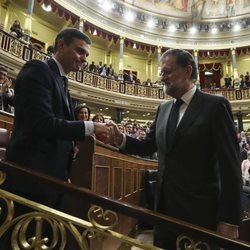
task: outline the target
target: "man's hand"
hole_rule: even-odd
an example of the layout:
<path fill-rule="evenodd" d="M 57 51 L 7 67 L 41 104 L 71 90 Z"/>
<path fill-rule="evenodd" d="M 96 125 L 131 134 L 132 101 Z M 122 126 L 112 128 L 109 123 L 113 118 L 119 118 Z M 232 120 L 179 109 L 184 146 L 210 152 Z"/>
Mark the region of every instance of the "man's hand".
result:
<path fill-rule="evenodd" d="M 122 143 L 123 139 L 123 133 L 121 133 L 116 123 L 110 120 L 110 121 L 107 122 L 107 126 L 110 126 L 112 129 L 112 138 L 109 139 L 111 139 L 111 143 L 116 145 L 120 145 Z"/>
<path fill-rule="evenodd" d="M 104 123 L 100 123 L 94 122 L 94 131 L 96 138 L 104 143 L 112 143 L 114 135 L 114 130 L 112 126 L 107 125 Z"/>
<path fill-rule="evenodd" d="M 3 93 L 8 92 L 8 91 L 12 84 L 11 80 L 6 77 L 6 78 L 3 84 L 2 89 Z"/>
<path fill-rule="evenodd" d="M 238 239 L 239 237 L 239 232 L 238 228 L 240 228 L 236 225 L 233 225 L 221 222 L 217 224 L 217 230 L 216 230 L 218 233 L 231 238 Z"/>

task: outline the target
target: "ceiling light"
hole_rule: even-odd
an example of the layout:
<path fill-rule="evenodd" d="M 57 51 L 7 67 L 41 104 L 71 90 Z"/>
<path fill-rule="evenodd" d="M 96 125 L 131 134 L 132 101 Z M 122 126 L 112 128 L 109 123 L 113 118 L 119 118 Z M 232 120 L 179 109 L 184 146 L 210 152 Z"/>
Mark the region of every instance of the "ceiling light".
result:
<path fill-rule="evenodd" d="M 134 21 L 135 17 L 134 13 L 130 12 L 132 11 L 127 11 L 126 13 L 125 11 L 124 17 L 127 21 L 131 22 Z"/>
<path fill-rule="evenodd" d="M 168 31 L 171 32 L 175 32 L 176 30 L 176 26 L 173 24 L 169 26 Z"/>
<path fill-rule="evenodd" d="M 97 34 L 97 33 L 96 29 L 94 29 L 93 34 L 95 37 Z"/>
<path fill-rule="evenodd" d="M 50 4 L 46 5 L 43 3 L 42 5 L 42 9 L 47 12 L 49 12 L 53 9 L 52 8 Z"/>
<path fill-rule="evenodd" d="M 110 11 L 114 6 L 111 2 L 107 0 L 107 1 L 102 2 L 104 3 L 100 3 L 102 8 L 107 11 Z"/>
<path fill-rule="evenodd" d="M 153 19 L 149 19 L 151 20 L 148 20 L 147 25 L 147 27 L 152 28 L 155 26 L 154 20 Z"/>
<path fill-rule="evenodd" d="M 218 32 L 218 28 L 217 27 L 213 27 L 211 30 L 212 35 L 213 34 L 216 34 Z"/>
<path fill-rule="evenodd" d="M 241 28 L 242 27 L 238 24 L 235 24 L 233 28 L 234 31 L 239 31 Z"/>
<path fill-rule="evenodd" d="M 136 49 L 136 43 L 133 44 L 133 49 Z"/>
<path fill-rule="evenodd" d="M 190 29 L 190 33 L 193 34 L 195 34 L 197 32 L 197 28 L 194 26 L 193 25 Z"/>

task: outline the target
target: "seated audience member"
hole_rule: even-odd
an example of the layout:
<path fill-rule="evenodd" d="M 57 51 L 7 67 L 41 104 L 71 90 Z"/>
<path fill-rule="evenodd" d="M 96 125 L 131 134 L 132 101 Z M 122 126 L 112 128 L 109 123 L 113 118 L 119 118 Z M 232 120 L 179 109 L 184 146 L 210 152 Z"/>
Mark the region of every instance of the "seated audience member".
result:
<path fill-rule="evenodd" d="M 94 117 L 92 119 L 93 122 L 104 123 L 104 118 L 102 114 L 96 113 L 98 114 L 94 115 Z"/>
<path fill-rule="evenodd" d="M 8 79 L 7 74 L 8 76 L 8 71 L 5 67 L 1 66 L 0 67 L 0 84 L 1 94 L 0 98 L 1 100 L 0 102 L 1 110 L 3 110 L 7 112 L 12 112 L 11 106 L 12 108 L 14 105 L 14 90 L 15 89 L 11 88 L 12 82 Z"/>
<path fill-rule="evenodd" d="M 146 136 L 146 132 L 142 129 L 139 129 L 139 130 L 138 134 L 137 139 L 141 141 L 144 140 L 145 140 Z"/>
<path fill-rule="evenodd" d="M 250 151 L 248 151 L 247 155 L 247 159 L 243 160 L 242 164 L 241 165 L 242 172 L 243 184 L 245 185 L 249 185 L 250 177 Z"/>
<path fill-rule="evenodd" d="M 244 142 L 241 147 L 240 150 L 240 154 L 241 162 L 244 160 L 248 159 L 247 158 L 248 153 L 249 149 L 249 144 Z"/>
<path fill-rule="evenodd" d="M 136 134 L 134 132 L 134 128 L 132 123 L 128 123 L 124 125 L 126 126 L 125 127 L 126 133 L 127 135 L 132 137 L 135 138 L 136 138 Z"/>
<path fill-rule="evenodd" d="M 23 36 L 23 32 L 21 27 L 20 24 L 19 20 L 15 20 L 13 24 L 10 29 L 11 31 L 11 33 L 10 34 L 18 38 L 21 38 Z"/>
<path fill-rule="evenodd" d="M 246 132 L 245 131 L 241 131 L 240 133 L 241 141 L 242 143 L 246 143 L 247 141 Z"/>
<path fill-rule="evenodd" d="M 81 104 L 77 106 L 74 111 L 75 118 L 76 120 L 89 121 L 91 113 L 90 108 L 87 106 L 83 104 Z"/>
<path fill-rule="evenodd" d="M 51 56 L 54 54 L 54 46 L 50 45 L 50 47 L 49 45 L 47 49 L 47 53 L 50 57 Z"/>
<path fill-rule="evenodd" d="M 224 79 L 225 85 L 227 88 L 231 87 L 232 83 L 232 79 L 227 73 L 226 76 Z"/>

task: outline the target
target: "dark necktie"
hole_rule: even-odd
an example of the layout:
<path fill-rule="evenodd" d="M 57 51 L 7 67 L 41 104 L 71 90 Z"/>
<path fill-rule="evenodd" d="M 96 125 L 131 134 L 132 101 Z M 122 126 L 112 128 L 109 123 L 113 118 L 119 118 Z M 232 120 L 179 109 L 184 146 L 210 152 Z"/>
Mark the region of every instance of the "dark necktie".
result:
<path fill-rule="evenodd" d="M 66 103 L 68 107 L 69 111 L 70 110 L 69 106 L 68 93 L 68 78 L 66 76 L 62 76 L 63 80 L 63 87 L 65 95 Z"/>
<path fill-rule="evenodd" d="M 62 76 L 63 80 L 63 86 L 66 97 L 67 97 L 68 83 L 68 78 L 66 76 Z"/>
<path fill-rule="evenodd" d="M 170 146 L 172 145 L 175 133 L 175 132 L 177 125 L 179 116 L 179 112 L 180 106 L 184 103 L 181 99 L 177 99 L 172 108 L 169 116 L 167 128 L 167 145 Z"/>

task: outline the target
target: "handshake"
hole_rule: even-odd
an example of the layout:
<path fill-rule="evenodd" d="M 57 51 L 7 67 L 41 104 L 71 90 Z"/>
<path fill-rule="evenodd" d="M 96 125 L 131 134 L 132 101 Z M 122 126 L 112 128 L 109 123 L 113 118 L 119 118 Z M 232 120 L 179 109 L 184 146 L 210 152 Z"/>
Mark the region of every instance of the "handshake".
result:
<path fill-rule="evenodd" d="M 123 135 L 119 130 L 116 124 L 112 121 L 109 121 L 105 123 L 100 123 L 94 122 L 94 131 L 96 138 L 106 144 L 112 144 L 119 145 L 121 144 L 123 139 Z"/>

